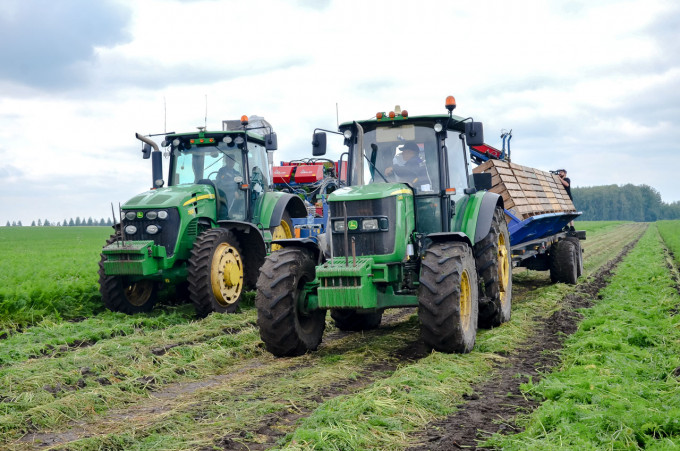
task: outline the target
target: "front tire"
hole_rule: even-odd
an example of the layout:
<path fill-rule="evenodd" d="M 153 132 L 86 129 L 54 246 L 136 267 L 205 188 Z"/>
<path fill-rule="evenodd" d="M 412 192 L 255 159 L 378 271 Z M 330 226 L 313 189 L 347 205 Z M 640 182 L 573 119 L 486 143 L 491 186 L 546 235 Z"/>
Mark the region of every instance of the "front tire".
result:
<path fill-rule="evenodd" d="M 315 263 L 312 255 L 307 249 L 287 247 L 270 255 L 265 261 L 258 279 L 255 303 L 258 313 L 257 323 L 261 337 L 268 351 L 279 357 L 301 355 L 310 350 L 316 350 L 321 342 L 325 326 L 325 310 L 303 311 L 306 298 L 305 284 L 315 279 Z"/>
<path fill-rule="evenodd" d="M 109 310 L 128 314 L 132 314 L 151 311 L 157 299 L 157 284 L 150 280 L 144 280 L 134 281 L 128 276 L 110 276 L 105 274 L 104 268 L 105 256 L 101 253 L 99 265 L 99 284 L 102 301 Z M 106 245 L 112 244 L 122 238 L 117 234 L 112 236 L 107 240 Z"/>
<path fill-rule="evenodd" d="M 418 298 L 419 306 L 418 313 L 421 323 L 421 334 L 426 345 L 438 351 L 464 353 L 470 352 L 475 345 L 478 317 L 478 285 L 474 259 L 470 246 L 461 242 L 434 243 L 425 252 L 421 265 L 420 286 L 418 290 Z"/>
<path fill-rule="evenodd" d="M 190 298 L 195 307 L 197 317 L 204 317 L 212 312 L 225 313 L 232 313 L 237 310 L 244 287 L 244 265 L 239 244 L 234 234 L 225 228 L 213 228 L 201 233 L 194 244 L 188 264 L 188 277 Z"/>
<path fill-rule="evenodd" d="M 497 207 L 494 213 L 490 230 L 486 237 L 474 246 L 475 257 L 479 281 L 483 283 L 483 294 L 489 301 L 479 315 L 479 327 L 484 328 L 498 327 L 503 323 L 509 321 L 511 317 L 512 289 L 512 270 L 509 233 L 503 210 Z"/>

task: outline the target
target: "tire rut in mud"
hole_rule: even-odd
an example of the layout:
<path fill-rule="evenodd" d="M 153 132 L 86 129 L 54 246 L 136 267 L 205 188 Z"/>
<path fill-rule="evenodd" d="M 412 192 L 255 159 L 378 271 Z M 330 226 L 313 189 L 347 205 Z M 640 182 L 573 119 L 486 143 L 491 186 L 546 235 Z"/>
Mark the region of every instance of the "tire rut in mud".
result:
<path fill-rule="evenodd" d="M 564 338 L 576 331 L 581 317 L 574 309 L 591 307 L 597 301 L 600 290 L 607 286 L 612 274 L 616 267 L 637 243 L 646 229 L 646 227 L 635 239 L 626 245 L 618 255 L 592 274 L 587 282 L 577 285 L 575 291 L 565 296 L 563 300 L 563 309 L 558 311 L 542 322 L 542 326 L 517 353 L 507 356 L 507 360 L 496 366 L 496 374 L 492 379 L 473 387 L 473 393 L 464 397 L 466 401 L 453 415 L 431 424 L 413 438 L 418 444 L 408 449 L 413 451 L 430 450 L 477 449 L 479 443 L 497 432 L 508 434 L 520 432 L 513 420 L 518 413 L 528 413 L 539 405 L 538 401 L 525 398 L 520 390 L 520 385 L 530 379 L 535 382 L 541 379 L 542 375 L 560 362 L 559 354 Z"/>

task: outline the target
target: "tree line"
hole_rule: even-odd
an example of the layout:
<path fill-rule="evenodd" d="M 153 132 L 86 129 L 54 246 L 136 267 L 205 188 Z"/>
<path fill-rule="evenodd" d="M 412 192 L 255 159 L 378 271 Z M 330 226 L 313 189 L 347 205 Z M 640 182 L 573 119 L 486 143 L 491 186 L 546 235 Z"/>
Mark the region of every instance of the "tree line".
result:
<path fill-rule="evenodd" d="M 75 220 L 72 218 L 64 220 L 60 222 L 54 222 L 47 219 L 42 220 L 38 218 L 37 223 L 34 219 L 30 225 L 31 226 L 59 226 L 57 227 L 66 226 L 113 226 L 113 220 L 110 218 L 106 219 L 102 218 L 99 221 L 90 217 L 86 219 L 84 218 L 76 217 Z M 8 220 L 5 226 L 8 227 L 21 227 L 23 225 L 21 220 L 11 222 Z"/>
<path fill-rule="evenodd" d="M 622 186 L 616 185 L 609 185 L 589 187 L 572 188 L 573 201 L 577 210 L 583 212 L 578 220 L 619 220 L 641 222 L 651 222 L 668 219 L 680 219 L 680 201 L 669 203 L 663 202 L 659 193 L 653 188 L 647 185 L 637 185 L 627 184 Z"/>

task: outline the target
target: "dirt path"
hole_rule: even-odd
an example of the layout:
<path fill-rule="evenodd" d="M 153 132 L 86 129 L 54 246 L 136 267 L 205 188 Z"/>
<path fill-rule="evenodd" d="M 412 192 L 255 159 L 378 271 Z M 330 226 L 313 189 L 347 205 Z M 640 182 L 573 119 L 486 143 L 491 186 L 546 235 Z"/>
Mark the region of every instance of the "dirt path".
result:
<path fill-rule="evenodd" d="M 530 379 L 536 381 L 559 362 L 559 351 L 565 336 L 575 332 L 581 317 L 574 309 L 588 307 L 597 301 L 598 292 L 607 285 L 613 271 L 625 256 L 636 244 L 641 236 L 641 232 L 636 239 L 625 246 L 616 258 L 608 262 L 591 276 L 587 281 L 579 284 L 574 292 L 566 296 L 563 300 L 564 309 L 554 313 L 521 349 L 519 353 L 510 355 L 503 365 L 496 368 L 497 373 L 493 379 L 474 387 L 474 391 L 456 413 L 443 420 L 432 424 L 424 431 L 420 433 L 416 439 L 420 444 L 411 448 L 413 450 L 477 449 L 477 444 L 497 432 L 509 434 L 519 432 L 513 420 L 517 414 L 530 412 L 539 404 L 535 401 L 524 397 L 520 391 L 520 385 Z"/>

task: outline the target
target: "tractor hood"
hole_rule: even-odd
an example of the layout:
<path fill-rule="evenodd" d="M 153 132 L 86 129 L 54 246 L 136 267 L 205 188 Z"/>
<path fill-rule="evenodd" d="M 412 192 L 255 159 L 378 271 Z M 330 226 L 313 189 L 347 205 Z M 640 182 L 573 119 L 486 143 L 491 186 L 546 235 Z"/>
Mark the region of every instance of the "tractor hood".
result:
<path fill-rule="evenodd" d="M 408 195 L 413 195 L 413 190 L 406 185 L 401 183 L 374 183 L 369 185 L 355 186 L 344 187 L 335 191 L 329 195 L 328 201 L 330 202 L 362 200 L 378 199 L 387 197 L 407 194 Z"/>
<path fill-rule="evenodd" d="M 124 209 L 137 208 L 161 208 L 182 207 L 189 208 L 198 201 L 205 199 L 215 199 L 215 194 L 213 188 L 208 185 L 179 185 L 148 191 L 140 194 L 127 201 L 123 206 Z"/>

